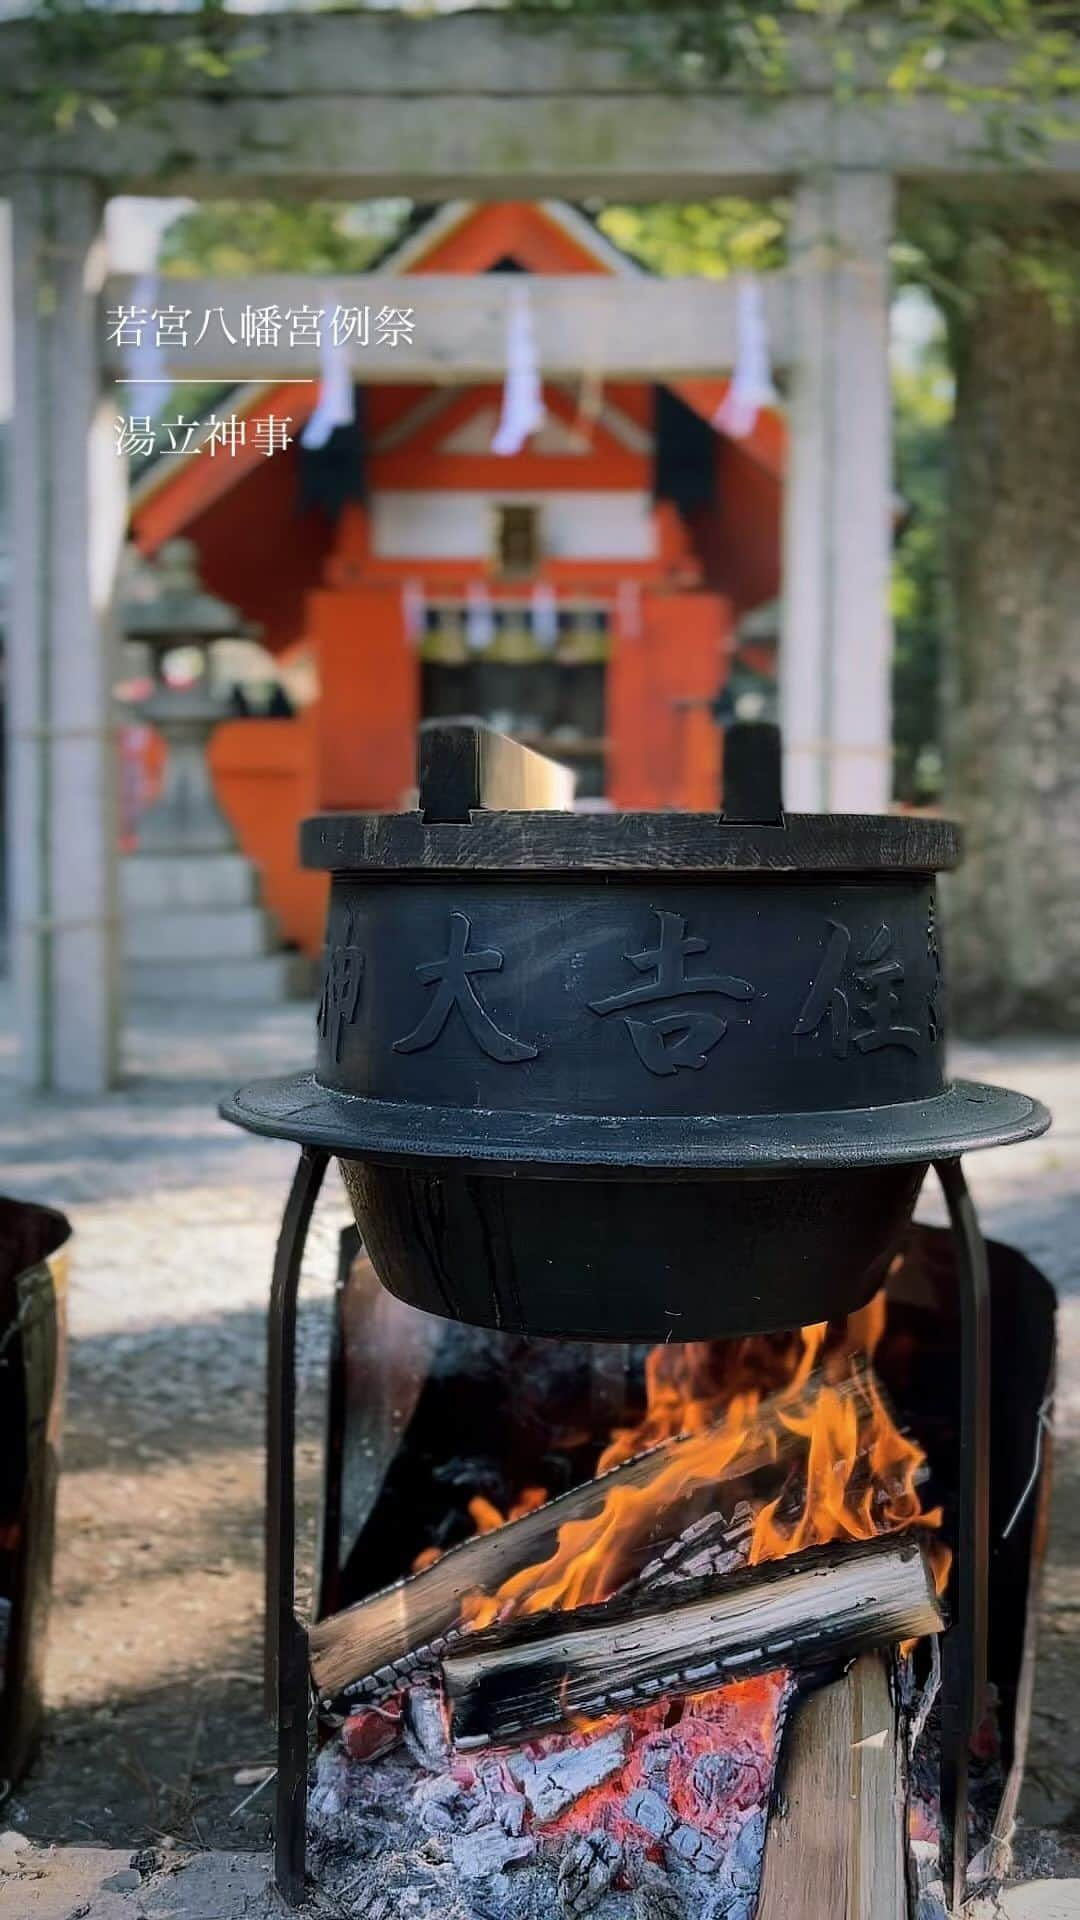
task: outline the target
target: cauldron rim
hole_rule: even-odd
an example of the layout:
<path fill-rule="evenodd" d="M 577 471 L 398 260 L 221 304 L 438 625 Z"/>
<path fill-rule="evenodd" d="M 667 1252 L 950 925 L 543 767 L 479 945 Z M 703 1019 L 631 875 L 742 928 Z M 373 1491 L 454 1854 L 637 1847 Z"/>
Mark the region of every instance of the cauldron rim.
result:
<path fill-rule="evenodd" d="M 580 1177 L 682 1178 L 769 1177 L 806 1171 L 925 1163 L 1037 1137 L 1051 1124 L 1047 1109 L 1024 1093 L 960 1079 L 932 1097 L 874 1107 L 744 1115 L 603 1115 L 467 1108 L 380 1100 L 327 1087 L 311 1071 L 253 1082 L 220 1104 L 221 1117 L 252 1132 L 331 1152 L 337 1157 L 419 1167 L 466 1166 L 472 1170 L 540 1178 L 576 1173 Z"/>
<path fill-rule="evenodd" d="M 955 823 L 937 815 L 786 814 L 778 824 L 749 824 L 726 819 L 722 813 L 512 811 L 479 809 L 466 821 L 430 821 L 419 811 L 387 813 L 346 812 L 317 815 L 302 822 L 300 832 L 301 865 L 345 878 L 392 879 L 396 874 L 434 882 L 486 877 L 525 881 L 552 874 L 586 883 L 646 877 L 650 882 L 736 879 L 784 882 L 918 877 L 953 869 L 960 860 L 960 832 Z"/>

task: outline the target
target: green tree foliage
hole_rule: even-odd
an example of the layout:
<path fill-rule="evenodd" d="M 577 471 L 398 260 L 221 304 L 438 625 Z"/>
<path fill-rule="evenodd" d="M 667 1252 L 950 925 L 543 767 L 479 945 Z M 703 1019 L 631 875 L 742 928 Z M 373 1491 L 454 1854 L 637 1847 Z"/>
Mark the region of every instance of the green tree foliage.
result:
<path fill-rule="evenodd" d="M 618 9 L 623 43 L 638 66 L 664 70 L 673 81 L 728 80 L 766 100 L 789 91 L 809 64 L 842 103 L 858 90 L 894 97 L 929 91 L 947 95 L 957 108 L 982 107 L 995 138 L 1031 135 L 1030 109 L 1052 106 L 1080 84 L 1074 7 L 1055 0 L 775 0 L 713 0 L 712 5 L 684 4 L 682 0 L 624 0 Z M 584 34 L 610 40 L 611 0 L 502 0 L 506 9 L 538 22 L 579 22 Z M 1000 57 L 988 63 L 969 59 L 974 43 L 993 43 Z"/>
<path fill-rule="evenodd" d="M 34 120 L 63 135 L 87 118 L 107 137 L 127 118 L 154 112 L 182 76 L 226 87 L 232 82 L 239 59 L 249 61 L 259 56 L 257 44 L 236 55 L 230 48 L 224 0 L 199 0 L 187 17 L 188 30 L 163 44 L 148 33 L 138 12 L 82 0 L 34 0 L 28 12 L 36 43 L 38 73 Z"/>
<path fill-rule="evenodd" d="M 783 200 L 754 201 L 736 198 L 715 198 L 703 203 L 664 202 L 644 206 L 610 205 L 597 213 L 598 226 L 614 244 L 659 275 L 722 278 L 737 270 L 768 271 L 784 264 L 787 208 Z"/>
<path fill-rule="evenodd" d="M 957 108 L 980 107 L 993 142 L 1008 145 L 1018 158 L 1038 143 L 1060 97 L 1080 87 L 1074 7 L 1059 0 L 773 0 L 619 0 L 494 0 L 498 8 L 538 24 L 577 22 L 583 35 L 610 44 L 616 19 L 619 44 L 635 66 L 658 72 L 673 85 L 726 79 L 766 104 L 796 85 L 810 61 L 816 84 L 830 84 L 838 103 L 859 94 L 895 98 L 926 90 L 946 95 Z M 163 42 L 146 32 L 138 10 L 83 0 L 31 0 L 39 57 L 39 117 L 62 133 L 87 116 L 106 134 L 132 115 L 160 110 L 180 74 L 195 76 L 228 94 L 240 65 L 256 66 L 263 48 L 249 37 L 241 42 L 224 0 L 198 0 L 184 16 L 188 30 Z M 1001 57 L 987 68 L 968 59 L 973 43 L 995 42 Z M 346 0 L 346 11 L 392 10 L 381 0 Z M 404 0 L 394 11 L 424 12 L 417 0 Z"/>
<path fill-rule="evenodd" d="M 236 275 L 260 272 L 348 274 L 365 271 L 402 230 L 410 212 L 410 202 L 398 199 L 351 205 L 313 201 L 229 200 L 203 203 L 179 216 L 165 234 L 159 259 L 163 270 L 171 273 Z"/>

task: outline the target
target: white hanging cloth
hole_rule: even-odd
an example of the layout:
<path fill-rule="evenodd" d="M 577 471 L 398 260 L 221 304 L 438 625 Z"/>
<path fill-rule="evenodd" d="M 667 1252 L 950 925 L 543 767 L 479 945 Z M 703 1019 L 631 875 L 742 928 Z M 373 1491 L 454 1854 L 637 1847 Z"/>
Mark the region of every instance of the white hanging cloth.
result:
<path fill-rule="evenodd" d="M 529 437 L 542 427 L 545 417 L 542 384 L 538 362 L 531 307 L 527 284 L 521 281 L 513 284 L 509 306 L 507 332 L 507 362 L 500 420 L 492 442 L 492 452 L 501 456 L 511 456 L 520 451 Z"/>
<path fill-rule="evenodd" d="M 768 335 L 761 286 L 756 276 L 747 274 L 738 276 L 736 288 L 736 363 L 729 387 L 713 419 L 713 425 L 735 439 L 745 438 L 754 430 L 760 409 L 776 404 L 778 396 L 772 379 Z"/>
<path fill-rule="evenodd" d="M 306 450 L 318 450 L 326 445 L 335 429 L 352 423 L 355 416 L 355 395 L 348 353 L 345 344 L 336 343 L 328 330 L 322 337 L 320 347 L 320 384 L 315 407 L 300 435 L 300 443 Z"/>
<path fill-rule="evenodd" d="M 149 317 L 138 330 L 138 344 L 129 345 L 124 351 L 124 370 L 131 384 L 132 403 L 129 411 L 151 418 L 155 417 L 166 404 L 172 391 L 172 383 L 164 369 L 164 356 L 156 341 L 156 322 Z M 147 273 L 138 278 L 132 297 L 132 311 L 153 316 L 158 308 L 159 282 L 156 273 Z"/>
<path fill-rule="evenodd" d="M 557 644 L 559 631 L 557 598 L 553 587 L 548 582 L 535 582 L 531 592 L 531 624 L 533 636 L 537 645 L 545 649 L 551 649 Z"/>
<path fill-rule="evenodd" d="M 402 609 L 406 635 L 411 645 L 418 646 L 422 643 L 425 634 L 427 605 L 423 582 L 415 578 L 409 578 L 402 585 Z"/>
<path fill-rule="evenodd" d="M 471 651 L 480 652 L 486 651 L 493 644 L 495 637 L 495 618 L 486 586 L 482 581 L 472 581 L 467 585 L 466 604 L 466 645 Z"/>

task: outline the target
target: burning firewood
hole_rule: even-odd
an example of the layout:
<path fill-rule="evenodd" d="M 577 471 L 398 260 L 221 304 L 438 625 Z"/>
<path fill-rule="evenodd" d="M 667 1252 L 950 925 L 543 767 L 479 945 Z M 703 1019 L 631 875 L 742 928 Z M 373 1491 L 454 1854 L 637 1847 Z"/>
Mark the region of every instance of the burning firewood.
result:
<path fill-rule="evenodd" d="M 339 1744 L 323 1749 L 312 1807 L 322 1867 L 364 1856 L 363 1883 L 379 1909 L 522 1920 L 549 1913 L 574 1920 L 748 1920 L 755 1912 L 784 1721 L 816 1662 L 837 1670 L 864 1647 L 937 1630 L 942 1623 L 927 1563 L 937 1514 L 924 1512 L 917 1492 L 925 1456 L 896 1425 L 870 1366 L 877 1320 L 869 1313 L 844 1331 L 815 1327 L 790 1341 L 748 1342 L 725 1355 L 711 1348 L 655 1349 L 646 1364 L 647 1408 L 639 1422 L 613 1430 L 593 1481 L 545 1508 L 473 1512 L 478 1538 L 316 1632 L 316 1679 L 325 1686 L 317 1651 L 357 1676 Z M 900 1920 L 876 1907 L 858 1920 Z"/>
<path fill-rule="evenodd" d="M 539 1614 L 467 1637 L 444 1656 L 442 1664 L 454 1741 L 460 1748 L 521 1741 L 536 1732 L 632 1708 L 664 1694 L 688 1694 L 769 1669 L 813 1666 L 940 1630 L 944 1622 L 929 1563 L 920 1543 L 912 1535 L 884 1535 L 872 1541 L 815 1548 L 781 1561 L 686 1582 L 662 1598 L 646 1587 L 632 1590 L 607 1602 L 562 1613 Z"/>
<path fill-rule="evenodd" d="M 909 1910 L 905 1874 L 905 1813 L 904 1744 L 898 1733 L 896 1706 L 885 1661 L 879 1654 L 865 1654 L 841 1678 L 802 1701 L 791 1717 L 782 1748 L 778 1801 L 768 1825 L 757 1920 L 905 1920 Z"/>
<path fill-rule="evenodd" d="M 746 1534 L 746 1508 L 737 1504 L 752 1490 L 754 1508 L 782 1485 L 786 1461 L 797 1455 L 804 1442 L 770 1414 L 773 1403 L 783 1406 L 783 1394 L 762 1400 L 756 1430 L 770 1433 L 768 1446 L 731 1448 L 731 1457 L 716 1459 L 725 1431 L 718 1427 L 669 1439 L 509 1523 L 456 1545 L 436 1563 L 314 1625 L 309 1638 L 312 1677 L 321 1696 L 332 1697 L 344 1691 L 377 1693 L 390 1690 L 420 1667 L 433 1665 L 464 1633 L 463 1604 L 472 1592 L 494 1593 L 511 1577 L 544 1563 L 554 1553 L 567 1527 L 596 1518 L 611 1500 L 636 1499 L 651 1513 L 635 1565 L 631 1552 L 622 1577 L 633 1578 L 678 1540 L 687 1524 L 701 1517 L 700 1500 L 731 1513 L 732 1547 Z M 829 1387 L 837 1407 L 853 1406 L 862 1385 L 855 1377 Z"/>
<path fill-rule="evenodd" d="M 729 1518 L 719 1513 L 708 1514 L 693 1522 L 659 1555 L 645 1566 L 636 1579 L 640 1587 L 648 1586 L 652 1592 L 700 1576 L 733 1572 L 747 1563 L 753 1534 L 754 1514 L 749 1501 L 739 1501 Z"/>

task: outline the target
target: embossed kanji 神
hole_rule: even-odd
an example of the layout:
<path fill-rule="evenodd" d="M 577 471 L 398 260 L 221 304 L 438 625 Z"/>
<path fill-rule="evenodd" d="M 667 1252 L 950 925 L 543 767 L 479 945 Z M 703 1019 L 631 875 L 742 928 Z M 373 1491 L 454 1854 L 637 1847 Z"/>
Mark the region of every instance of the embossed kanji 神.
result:
<path fill-rule="evenodd" d="M 488 1057 L 500 1063 L 512 1063 L 536 1058 L 539 1049 L 510 1035 L 497 1026 L 479 998 L 471 976 L 480 973 L 501 971 L 505 955 L 495 947 L 470 950 L 471 921 L 462 911 L 451 912 L 448 951 L 442 959 L 420 964 L 415 970 L 419 980 L 437 987 L 421 1020 L 411 1032 L 393 1043 L 394 1052 L 413 1053 L 431 1046 L 440 1037 L 456 1005 L 471 1037 Z"/>
<path fill-rule="evenodd" d="M 341 1063 L 345 1028 L 355 1020 L 359 1008 L 365 962 L 363 953 L 355 943 L 353 917 L 349 917 L 346 940 L 329 950 L 317 1017 L 318 1032 L 329 1042 L 334 1061 Z"/>
<path fill-rule="evenodd" d="M 625 1025 L 641 1063 L 652 1073 L 663 1077 L 685 1069 L 701 1070 L 709 1054 L 727 1032 L 728 1021 L 717 1014 L 697 1010 L 665 1013 L 647 1020 L 633 1018 L 624 1010 L 656 1001 L 698 994 L 718 994 L 744 1003 L 754 997 L 754 987 L 747 981 L 734 975 L 687 972 L 687 959 L 708 952 L 708 942 L 701 937 L 687 935 L 684 915 L 653 908 L 658 925 L 657 945 L 624 956 L 641 973 L 651 973 L 654 978 L 589 1003 L 592 1011 L 601 1016 L 622 1010 Z"/>
<path fill-rule="evenodd" d="M 847 1058 L 850 1044 L 863 1053 L 889 1046 L 900 1046 L 917 1053 L 925 1041 L 918 1029 L 895 1018 L 901 1009 L 900 991 L 906 980 L 904 963 L 894 952 L 893 934 L 887 925 L 881 925 L 856 957 L 850 972 L 850 987 L 842 984 L 852 942 L 851 930 L 841 922 L 829 920 L 830 935 L 821 964 L 794 1026 L 795 1037 L 807 1037 L 817 1032 L 827 1018 L 829 1022 L 831 1049 L 837 1059 Z"/>

